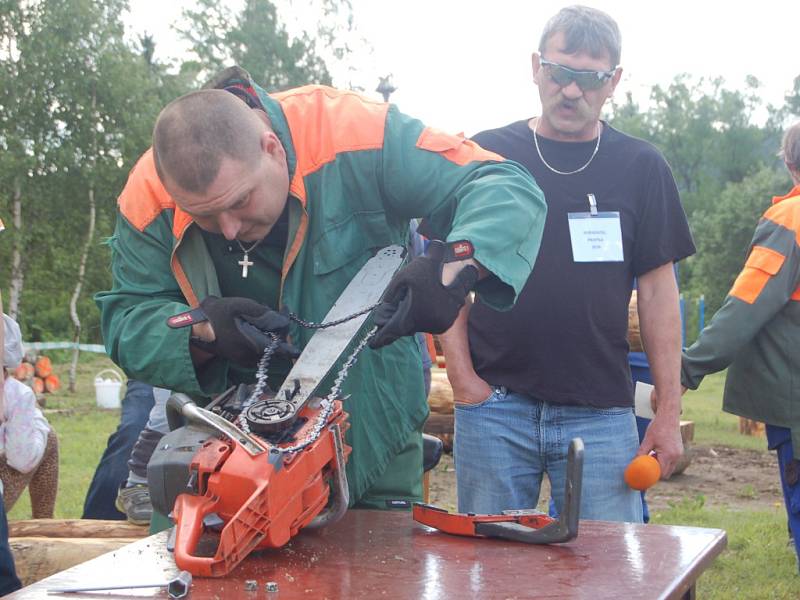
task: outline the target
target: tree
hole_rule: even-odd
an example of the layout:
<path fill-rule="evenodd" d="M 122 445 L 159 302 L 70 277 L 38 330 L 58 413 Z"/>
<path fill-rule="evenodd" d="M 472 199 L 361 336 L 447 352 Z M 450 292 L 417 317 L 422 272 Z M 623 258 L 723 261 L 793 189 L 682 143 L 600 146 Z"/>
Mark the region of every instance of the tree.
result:
<path fill-rule="evenodd" d="M 237 64 L 247 70 L 255 80 L 269 91 L 274 91 L 311 83 L 332 84 L 327 62 L 343 60 L 350 51 L 349 46 L 335 44 L 335 35 L 342 28 L 353 27 L 348 1 L 325 0 L 319 8 L 322 12 L 318 27 L 313 38 L 307 30 L 291 35 L 281 20 L 277 6 L 269 0 L 247 0 L 241 12 L 234 15 L 224 6 L 214 0 L 198 0 L 195 8 L 183 12 L 188 25 L 178 29 L 179 33 L 190 42 L 202 75 L 206 79 L 212 74 L 232 64 Z M 331 23 L 341 23 L 342 17 L 339 11 L 343 7 L 345 26 L 337 26 Z"/>
<path fill-rule="evenodd" d="M 744 90 L 728 90 L 721 78 L 707 81 L 703 79 L 695 80 L 687 75 L 679 75 L 668 87 L 654 86 L 651 91 L 649 108 L 642 113 L 629 95 L 622 105 L 612 104 L 611 123 L 622 130 L 650 141 L 662 151 L 671 167 L 682 196 L 684 207 L 689 217 L 696 211 L 714 203 L 726 183 L 740 181 L 764 166 L 778 166 L 773 152 L 780 140 L 780 131 L 769 125 L 760 127 L 754 123 L 754 115 L 761 106 L 761 99 L 758 92 L 760 84 L 756 78 L 748 76 Z"/>
<path fill-rule="evenodd" d="M 705 294 L 708 313 L 713 314 L 720 306 L 741 269 L 758 219 L 769 206 L 772 196 L 785 194 L 791 188 L 791 181 L 785 170 L 766 167 L 738 182 L 728 183 L 713 206 L 696 214 L 693 223 L 693 230 L 697 247 L 697 254 L 689 259 L 692 269 L 692 280 L 689 291 L 695 295 Z"/>
<path fill-rule="evenodd" d="M 155 117 L 164 103 L 187 90 L 188 77 L 168 75 L 165 66 L 154 62 L 145 50 L 125 44 L 120 16 L 128 3 L 124 0 L 108 0 L 100 4 L 89 0 L 42 0 L 38 2 L 6 2 L 0 20 L 3 48 L 0 52 L 0 158 L 0 211 L 12 215 L 13 251 L 0 246 L 0 275 L 12 264 L 11 283 L 18 303 L 24 307 L 20 320 L 28 339 L 70 336 L 100 341 L 99 314 L 89 293 L 111 286 L 107 250 L 96 242 L 96 236 L 110 237 L 116 216 L 116 198 L 133 163 L 148 146 Z"/>
<path fill-rule="evenodd" d="M 785 96 L 785 107 L 787 112 L 791 115 L 796 116 L 800 116 L 800 74 L 794 79 L 792 91 Z"/>

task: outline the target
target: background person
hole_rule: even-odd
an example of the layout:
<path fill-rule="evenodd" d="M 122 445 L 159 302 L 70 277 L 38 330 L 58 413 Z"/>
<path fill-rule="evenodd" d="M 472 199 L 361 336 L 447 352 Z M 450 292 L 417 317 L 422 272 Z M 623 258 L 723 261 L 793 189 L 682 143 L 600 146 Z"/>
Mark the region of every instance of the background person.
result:
<path fill-rule="evenodd" d="M 767 446 L 777 453 L 785 504 L 797 556 L 800 561 L 800 463 L 795 456 L 794 447 L 800 447 L 800 414 L 797 410 L 800 394 L 796 381 L 800 368 L 800 199 L 800 123 L 796 123 L 784 134 L 781 153 L 794 185 L 787 195 L 773 198 L 772 203 L 758 222 L 745 263 L 723 304 L 692 346 L 683 352 L 681 379 L 684 389 L 697 389 L 705 375 L 727 369 L 723 400 L 723 411 L 766 423 Z"/>
<path fill-rule="evenodd" d="M 125 520 L 128 516 L 115 507 L 120 488 L 125 486 L 129 474 L 128 461 L 140 433 L 145 427 L 154 404 L 154 387 L 139 380 L 129 378 L 126 383 L 126 391 L 121 403 L 120 423 L 114 432 L 109 436 L 106 447 L 96 468 L 85 498 L 82 519 L 117 520 Z"/>
<path fill-rule="evenodd" d="M 7 517 L 4 505 L 2 480 L 0 478 L 0 597 L 22 588 L 22 584 L 17 575 L 13 555 L 10 547 Z M 5 368 L 0 370 L 0 420 L 4 418 L 5 411 L 4 406 L 4 398 Z M 0 330 L 0 346 L 5 354 L 5 324 Z M 0 295 L 0 314 L 3 314 L 2 305 L 2 298 Z M 2 220 L 0 221 L 0 232 L 3 228 Z"/>
<path fill-rule="evenodd" d="M 18 367 L 24 356 L 18 323 L 3 313 L 4 337 L 3 371 L 5 379 L 3 412 L 0 424 L 0 476 L 4 489 L 3 497 L 6 512 L 10 511 L 25 488 L 29 488 L 33 518 L 52 518 L 58 489 L 58 438 L 39 409 L 35 394 L 30 387 L 8 375 L 8 370 Z"/>
<path fill-rule="evenodd" d="M 599 117 L 620 79 L 620 34 L 616 22 L 605 13 L 581 5 L 564 8 L 547 23 L 532 59 L 533 77 L 542 105 L 542 115 L 478 134 L 473 138 L 483 147 L 525 165 L 543 190 L 549 208 L 542 243 L 534 270 L 515 307 L 502 313 L 478 299 L 441 339 L 456 403 L 454 452 L 460 512 L 488 513 L 536 507 L 543 473 L 548 473 L 557 510 L 562 511 L 567 450 L 571 438 L 582 437 L 586 447 L 581 518 L 641 522 L 641 495 L 624 484 L 623 471 L 634 455 L 656 451 L 664 475 L 669 476 L 682 450 L 679 423 L 680 314 L 673 264 L 695 250 L 673 177 L 663 157 L 652 145 L 619 132 Z M 628 360 L 627 313 L 634 278 L 638 278 L 641 330 L 654 382 L 666 400 L 640 445 L 633 410 L 633 390 Z"/>

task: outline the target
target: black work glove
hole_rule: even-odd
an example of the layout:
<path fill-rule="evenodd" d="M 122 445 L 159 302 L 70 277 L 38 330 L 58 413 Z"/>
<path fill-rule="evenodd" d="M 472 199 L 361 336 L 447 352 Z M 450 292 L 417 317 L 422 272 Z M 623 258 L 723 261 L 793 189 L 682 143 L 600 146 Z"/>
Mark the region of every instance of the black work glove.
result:
<path fill-rule="evenodd" d="M 255 366 L 263 355 L 264 349 L 271 343 L 270 332 L 279 336 L 279 342 L 274 355 L 279 356 L 297 357 L 300 353 L 297 348 L 285 340 L 289 328 L 290 320 L 286 312 L 279 312 L 250 299 L 238 297 L 222 298 L 208 296 L 200 304 L 199 309 L 171 317 L 167 323 L 172 327 L 190 325 L 207 319 L 214 330 L 215 340 L 210 342 L 193 337 L 191 342 L 195 347 L 245 367 Z"/>
<path fill-rule="evenodd" d="M 451 327 L 465 301 L 466 296 L 478 280 L 478 269 L 472 265 L 466 265 L 448 286 L 441 284 L 441 274 L 445 263 L 472 257 L 472 246 L 467 242 L 455 242 L 448 244 L 438 241 L 432 241 L 425 256 L 415 258 L 394 276 L 387 289 L 382 302 L 373 312 L 374 324 L 379 328 L 369 343 L 370 348 L 376 349 L 391 343 L 400 337 L 411 335 L 417 332 L 442 333 Z M 466 245 L 468 253 L 462 250 Z"/>

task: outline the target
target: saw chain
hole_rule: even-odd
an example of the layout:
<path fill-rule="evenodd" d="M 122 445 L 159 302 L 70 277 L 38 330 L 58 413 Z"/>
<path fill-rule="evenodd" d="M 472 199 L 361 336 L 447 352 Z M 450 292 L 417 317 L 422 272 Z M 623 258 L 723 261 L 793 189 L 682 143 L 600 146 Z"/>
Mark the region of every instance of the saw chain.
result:
<path fill-rule="evenodd" d="M 251 434 L 248 416 L 253 420 L 282 411 L 287 403 L 277 397 L 269 399 L 258 400 L 263 394 L 267 384 L 267 373 L 270 360 L 279 343 L 279 339 L 276 334 L 269 332 L 270 342 L 266 347 L 257 367 L 255 385 L 252 392 L 243 405 L 237 421 L 240 428 L 247 434 Z M 339 370 L 329 393 L 320 403 L 321 409 L 316 422 L 306 438 L 289 447 L 281 447 L 282 452 L 290 453 L 302 450 L 318 439 L 334 407 L 334 401 L 338 398 L 343 383 L 352 367 L 357 361 L 357 357 L 377 331 L 377 327 L 373 327 L 360 341 Z M 316 323 L 304 320 L 293 313 L 289 313 L 289 318 L 304 327 L 311 329 L 323 329 L 333 327 L 372 311 L 380 303 L 377 303 L 362 310 L 342 318 L 325 323 Z"/>

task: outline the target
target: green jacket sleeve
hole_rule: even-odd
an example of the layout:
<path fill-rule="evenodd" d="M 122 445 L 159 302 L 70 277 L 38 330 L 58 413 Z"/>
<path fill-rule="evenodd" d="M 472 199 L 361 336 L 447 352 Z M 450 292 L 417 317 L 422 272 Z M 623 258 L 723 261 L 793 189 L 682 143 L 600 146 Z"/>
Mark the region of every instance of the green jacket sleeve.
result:
<path fill-rule="evenodd" d="M 484 150 L 471 141 L 424 127 L 422 123 L 403 114 L 391 107 L 387 116 L 381 175 L 387 209 L 403 219 L 424 217 L 423 231 L 428 236 L 451 241 L 466 239 L 471 241 L 475 249 L 475 258 L 494 275 L 479 282 L 477 290 L 485 302 L 497 309 L 509 309 L 526 282 L 533 267 L 540 243 L 546 215 L 546 206 L 543 194 L 529 173 L 520 165 Z"/>
<path fill-rule="evenodd" d="M 128 376 L 160 387 L 197 395 L 207 395 L 213 390 L 205 390 L 196 375 L 189 350 L 190 328 L 171 329 L 165 325 L 168 317 L 188 309 L 188 305 L 171 271 L 170 262 L 172 250 L 171 211 L 164 211 L 141 232 L 132 225 L 118 212 L 116 230 L 109 242 L 112 252 L 113 287 L 110 291 L 97 293 L 95 300 L 101 311 L 101 324 L 107 352 L 114 362 L 122 367 Z M 223 364 L 203 367 L 209 377 L 218 376 Z"/>
<path fill-rule="evenodd" d="M 800 278 L 800 255 L 795 231 L 773 220 L 771 211 L 767 211 L 757 226 L 747 261 L 722 306 L 694 344 L 683 352 L 681 377 L 682 385 L 690 389 L 697 389 L 705 375 L 725 369 L 732 363 L 742 348 L 785 306 L 796 289 Z"/>

